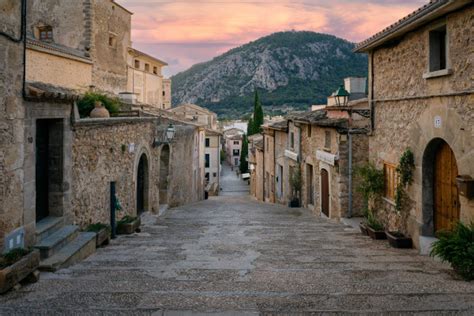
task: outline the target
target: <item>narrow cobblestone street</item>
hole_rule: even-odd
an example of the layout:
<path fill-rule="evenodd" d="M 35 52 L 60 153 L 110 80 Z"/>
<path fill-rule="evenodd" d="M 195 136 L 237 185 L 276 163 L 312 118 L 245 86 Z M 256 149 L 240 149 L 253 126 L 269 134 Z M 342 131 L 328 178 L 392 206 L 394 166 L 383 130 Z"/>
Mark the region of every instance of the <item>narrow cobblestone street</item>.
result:
<path fill-rule="evenodd" d="M 455 280 L 448 267 L 429 258 L 417 255 L 416 250 L 396 250 L 389 247 L 386 241 L 373 241 L 353 229 L 317 217 L 304 209 L 294 209 L 255 202 L 248 195 L 217 197 L 195 204 L 171 210 L 164 218 L 157 219 L 148 215 L 141 233 L 119 238 L 81 263 L 55 273 L 43 273 L 40 282 L 22 288 L 0 297 L 0 315 L 39 315 L 80 314 L 111 315 L 228 315 L 287 314 L 309 312 L 372 312 L 401 314 L 412 313 L 429 315 L 457 312 L 467 315 L 474 314 L 474 284 Z M 242 188 L 238 178 L 226 173 L 223 191 L 229 191 L 229 185 Z"/>

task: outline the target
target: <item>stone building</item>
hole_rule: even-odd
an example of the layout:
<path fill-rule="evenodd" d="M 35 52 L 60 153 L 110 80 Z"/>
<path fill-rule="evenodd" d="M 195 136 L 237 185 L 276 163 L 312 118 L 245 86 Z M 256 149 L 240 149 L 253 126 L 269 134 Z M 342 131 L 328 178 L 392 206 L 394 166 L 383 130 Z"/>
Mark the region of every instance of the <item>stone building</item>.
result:
<path fill-rule="evenodd" d="M 217 130 L 218 125 L 217 124 L 217 114 L 197 105 L 193 104 L 182 104 L 167 110 L 180 118 L 193 122 L 200 124 L 206 125 L 208 129 Z"/>
<path fill-rule="evenodd" d="M 204 150 L 205 157 L 204 161 L 205 175 L 205 180 L 207 184 L 207 190 L 210 195 L 218 195 L 220 188 L 221 162 L 221 148 L 220 146 L 222 134 L 214 130 L 206 129 L 205 136 L 205 152 Z"/>
<path fill-rule="evenodd" d="M 264 159 L 263 160 L 263 200 L 270 203 L 281 202 L 283 191 L 283 180 L 282 175 L 284 174 L 283 167 L 285 161 L 284 156 L 287 144 L 287 139 L 288 123 L 286 119 L 269 124 L 262 125 L 263 133 Z M 278 172 L 279 177 L 275 176 Z M 276 194 L 276 190 L 278 190 L 278 194 Z"/>
<path fill-rule="evenodd" d="M 426 253 L 435 233 L 442 229 L 450 229 L 455 222 L 460 220 L 468 223 L 474 219 L 474 199 L 464 190 L 459 190 L 458 185 L 465 184 L 472 187 L 474 172 L 474 63 L 473 26 L 474 6 L 473 1 L 463 0 L 457 1 L 435 0 L 358 45 L 356 51 L 369 54 L 369 99 L 371 111 L 370 161 L 385 171 L 386 191 L 378 215 L 390 230 L 400 230 L 412 237 L 417 248 Z M 413 184 L 406 189 L 409 199 L 400 212 L 395 211 L 394 190 L 397 185 L 397 177 L 393 176 L 401 156 L 409 148 L 414 154 L 415 164 Z"/>
<path fill-rule="evenodd" d="M 169 104 L 165 104 L 164 97 L 170 95 L 171 90 L 165 90 L 165 89 L 170 89 L 169 80 L 165 87 L 164 79 L 162 73 L 162 68 L 168 64 L 158 59 L 132 48 L 129 48 L 128 67 L 128 76 L 127 91 L 133 94 L 137 102 L 157 107 L 161 109 L 166 109 L 170 107 Z"/>
<path fill-rule="evenodd" d="M 172 102 L 171 87 L 172 83 L 170 79 L 165 79 L 164 77 L 163 82 L 163 109 L 170 109 L 172 106 Z"/>
<path fill-rule="evenodd" d="M 167 64 L 132 48 L 131 31 L 131 12 L 114 1 L 109 0 L 67 1 L 60 2 L 52 0 L 29 0 L 27 8 L 27 32 L 28 36 L 27 55 L 28 81 L 47 83 L 76 90 L 83 92 L 91 88 L 115 95 L 123 93 L 127 96 L 134 93 L 133 101 L 150 104 L 159 108 L 169 108 L 171 85 L 168 79 L 165 83 L 160 69 Z M 51 63 L 58 67 L 50 67 Z"/>
<path fill-rule="evenodd" d="M 225 144 L 226 160 L 229 165 L 233 167 L 238 167 L 240 164 L 240 160 L 243 138 L 243 132 L 242 134 L 238 133 L 234 134 L 229 134 L 225 135 Z"/>
<path fill-rule="evenodd" d="M 249 143 L 249 156 L 250 182 L 250 194 L 258 200 L 263 202 L 263 168 L 264 159 L 263 142 L 263 134 L 256 134 L 248 137 Z"/>

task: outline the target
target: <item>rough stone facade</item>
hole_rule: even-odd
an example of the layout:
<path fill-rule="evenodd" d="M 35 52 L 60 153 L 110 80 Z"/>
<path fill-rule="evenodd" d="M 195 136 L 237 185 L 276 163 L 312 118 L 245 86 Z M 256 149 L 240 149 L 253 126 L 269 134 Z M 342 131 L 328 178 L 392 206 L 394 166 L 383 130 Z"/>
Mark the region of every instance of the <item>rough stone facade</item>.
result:
<path fill-rule="evenodd" d="M 72 149 L 73 154 L 72 199 L 72 205 L 75 222 L 83 227 L 90 223 L 101 222 L 109 223 L 110 217 L 110 182 L 116 182 L 116 194 L 123 209 L 119 216 L 129 215 L 137 217 L 137 175 L 140 158 L 145 155 L 147 163 L 145 174 L 145 210 L 154 213 L 158 213 L 161 205 L 177 206 L 197 201 L 202 199 L 201 188 L 198 183 L 202 178 L 189 177 L 194 171 L 193 151 L 195 138 L 199 135 L 199 130 L 192 126 L 175 124 L 176 132 L 174 141 L 168 145 L 153 147 L 153 139 L 160 133 L 163 126 L 167 126 L 167 122 L 153 118 L 125 118 L 121 119 L 96 120 L 90 119 L 77 121 L 74 125 L 74 137 Z"/>
<path fill-rule="evenodd" d="M 381 168 L 384 162 L 397 164 L 404 151 L 409 148 L 414 152 L 415 160 L 414 182 L 407 190 L 410 201 L 409 206 L 399 213 L 395 212 L 392 201 L 385 200 L 381 203 L 379 215 L 389 230 L 398 229 L 412 236 L 417 247 L 422 247 L 421 237 L 433 237 L 433 219 L 434 215 L 432 186 L 433 182 L 432 170 L 434 161 L 435 142 L 444 142 L 448 144 L 455 156 L 459 175 L 474 176 L 474 44 L 474 7 L 472 3 L 466 7 L 430 23 L 407 34 L 397 42 L 387 47 L 378 47 L 368 51 L 372 75 L 369 86 L 373 85 L 369 98 L 373 100 L 374 114 L 374 129 L 370 138 L 370 160 Z M 447 32 L 447 43 L 448 55 L 447 66 L 450 72 L 440 76 L 427 77 L 429 66 L 429 31 L 445 23 Z M 460 195 L 460 220 L 467 222 L 474 220 L 474 202 Z"/>
<path fill-rule="evenodd" d="M 265 125 L 263 128 L 264 141 L 263 158 L 263 166 L 257 164 L 257 168 L 262 168 L 263 170 L 262 174 L 263 180 L 263 196 L 262 201 L 273 203 L 275 202 L 275 195 L 273 194 L 275 189 L 271 187 L 269 179 L 275 179 L 275 131 Z M 259 172 L 256 173 L 259 174 Z"/>
<path fill-rule="evenodd" d="M 24 159 L 23 147 L 25 139 L 24 134 L 24 122 L 25 112 L 22 100 L 23 43 L 17 43 L 0 34 L 0 80 L 0 253 L 3 249 L 5 235 L 23 225 L 23 193 Z M 0 2 L 0 32 L 4 33 L 15 39 L 21 39 L 21 1 L 8 0 Z"/>

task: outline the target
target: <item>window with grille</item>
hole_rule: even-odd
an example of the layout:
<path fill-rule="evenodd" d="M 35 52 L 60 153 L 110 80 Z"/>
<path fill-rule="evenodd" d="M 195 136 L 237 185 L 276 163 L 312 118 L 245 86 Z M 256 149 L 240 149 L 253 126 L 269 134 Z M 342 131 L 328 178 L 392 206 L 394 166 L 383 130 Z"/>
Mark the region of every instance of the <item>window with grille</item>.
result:
<path fill-rule="evenodd" d="M 386 198 L 393 201 L 395 200 L 395 195 L 396 189 L 398 182 L 398 174 L 396 170 L 396 165 L 388 163 L 384 163 L 384 180 L 385 190 L 384 194 L 385 198 Z"/>

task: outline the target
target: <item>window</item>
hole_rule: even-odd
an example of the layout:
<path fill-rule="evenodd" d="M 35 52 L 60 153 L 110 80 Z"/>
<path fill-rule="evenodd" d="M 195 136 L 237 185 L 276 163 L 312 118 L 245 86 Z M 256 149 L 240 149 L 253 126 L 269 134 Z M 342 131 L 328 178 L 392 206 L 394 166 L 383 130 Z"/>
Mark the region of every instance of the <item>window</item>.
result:
<path fill-rule="evenodd" d="M 155 65 L 153 68 L 153 72 L 156 76 L 158 73 L 158 69 Z"/>
<path fill-rule="evenodd" d="M 166 94 L 165 90 L 164 92 L 163 90 L 162 95 L 165 96 Z"/>
<path fill-rule="evenodd" d="M 209 168 L 210 166 L 210 154 L 205 154 L 205 168 Z"/>
<path fill-rule="evenodd" d="M 210 140 L 211 139 L 207 138 L 205 140 L 205 147 L 210 147 Z"/>
<path fill-rule="evenodd" d="M 324 144 L 325 149 L 330 149 L 331 147 L 331 132 L 329 131 L 325 131 L 325 146 Z"/>
<path fill-rule="evenodd" d="M 205 173 L 205 178 L 208 183 L 210 179 L 210 174 L 209 173 Z"/>
<path fill-rule="evenodd" d="M 136 70 L 137 69 L 141 68 L 140 67 L 140 61 L 136 59 L 134 62 Z"/>
<path fill-rule="evenodd" d="M 214 172 L 213 174 L 213 178 L 216 178 L 217 177 L 217 173 Z"/>
<path fill-rule="evenodd" d="M 109 38 L 108 43 L 109 47 L 114 48 L 116 48 L 116 43 L 117 43 L 116 39 L 116 35 L 112 34 L 109 34 Z"/>
<path fill-rule="evenodd" d="M 385 191 L 384 196 L 388 199 L 393 201 L 395 198 L 396 187 L 398 182 L 398 175 L 396 171 L 396 166 L 393 164 L 388 163 L 384 163 L 384 179 Z"/>
<path fill-rule="evenodd" d="M 429 60 L 429 68 L 430 72 L 438 71 L 439 70 L 443 70 L 447 68 L 447 36 L 446 25 L 443 26 L 429 32 L 429 55 L 430 53 Z"/>
<path fill-rule="evenodd" d="M 234 166 L 238 166 L 239 164 L 239 158 L 234 158 Z"/>
<path fill-rule="evenodd" d="M 52 41 L 53 39 L 53 30 L 51 26 L 41 26 L 43 27 L 38 27 L 38 35 L 40 40 L 45 41 Z"/>
<path fill-rule="evenodd" d="M 266 152 L 269 152 L 269 146 L 270 148 L 269 144 L 270 145 L 268 141 L 269 141 L 269 138 L 265 138 L 265 142 Z"/>
<path fill-rule="evenodd" d="M 294 147 L 294 134 L 292 131 L 290 134 L 290 148 L 293 149 Z"/>
<path fill-rule="evenodd" d="M 240 156 L 240 150 L 238 149 L 233 149 L 233 156 Z"/>
<path fill-rule="evenodd" d="M 145 71 L 149 72 L 150 70 L 150 66 L 147 62 L 145 65 Z"/>
<path fill-rule="evenodd" d="M 307 130 L 308 137 L 311 138 L 312 136 L 312 126 L 310 125 L 308 125 Z"/>
<path fill-rule="evenodd" d="M 233 144 L 235 145 L 239 145 L 239 141 L 234 141 Z"/>

